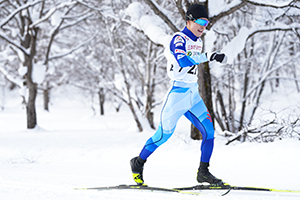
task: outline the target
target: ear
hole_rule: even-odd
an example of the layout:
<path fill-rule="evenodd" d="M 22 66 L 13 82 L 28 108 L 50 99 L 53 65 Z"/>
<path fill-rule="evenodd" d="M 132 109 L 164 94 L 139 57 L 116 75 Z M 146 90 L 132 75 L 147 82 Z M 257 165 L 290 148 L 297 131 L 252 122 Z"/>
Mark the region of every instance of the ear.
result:
<path fill-rule="evenodd" d="M 187 20 L 186 25 L 188 27 L 191 25 L 192 21 L 191 20 Z"/>

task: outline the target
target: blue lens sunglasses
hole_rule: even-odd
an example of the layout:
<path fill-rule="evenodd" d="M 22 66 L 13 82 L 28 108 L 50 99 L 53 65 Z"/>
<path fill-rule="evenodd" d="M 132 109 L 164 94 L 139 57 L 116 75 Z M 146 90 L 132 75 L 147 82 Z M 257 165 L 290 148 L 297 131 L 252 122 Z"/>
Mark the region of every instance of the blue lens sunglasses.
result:
<path fill-rule="evenodd" d="M 209 23 L 209 21 L 205 19 L 198 19 L 194 21 L 196 23 L 202 26 L 207 26 Z"/>

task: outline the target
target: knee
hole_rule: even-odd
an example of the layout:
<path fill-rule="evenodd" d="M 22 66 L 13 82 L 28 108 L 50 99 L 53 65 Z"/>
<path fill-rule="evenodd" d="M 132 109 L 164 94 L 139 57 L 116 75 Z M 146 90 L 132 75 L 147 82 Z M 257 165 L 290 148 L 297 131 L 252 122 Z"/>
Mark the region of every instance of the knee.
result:
<path fill-rule="evenodd" d="M 167 141 L 172 135 L 173 134 L 168 132 L 164 131 L 160 126 L 157 131 L 152 137 L 152 141 L 158 146 L 159 146 Z"/>
<path fill-rule="evenodd" d="M 163 136 L 161 142 L 164 143 L 173 135 L 171 134 L 163 134 Z"/>
<path fill-rule="evenodd" d="M 213 139 L 214 137 L 215 129 L 214 131 L 213 123 L 208 120 L 204 120 L 202 123 L 203 129 L 204 129 L 203 131 L 205 135 L 202 136 L 205 137 L 207 139 Z"/>
<path fill-rule="evenodd" d="M 214 139 L 214 133 L 215 131 L 213 127 L 207 130 L 207 139 Z"/>

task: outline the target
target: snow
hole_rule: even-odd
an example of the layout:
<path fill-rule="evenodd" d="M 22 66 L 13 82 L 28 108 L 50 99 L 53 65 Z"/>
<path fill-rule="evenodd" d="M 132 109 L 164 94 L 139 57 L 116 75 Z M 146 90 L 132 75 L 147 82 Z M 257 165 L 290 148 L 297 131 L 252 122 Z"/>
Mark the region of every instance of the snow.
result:
<path fill-rule="evenodd" d="M 231 40 L 232 41 L 223 48 L 223 52 L 228 56 L 228 63 L 231 64 L 233 63 L 233 61 L 241 51 L 245 48 L 244 46 L 249 35 L 249 34 L 253 32 L 253 30 L 246 27 L 241 27 L 237 36 Z M 236 48 L 233 48 L 234 47 Z"/>
<path fill-rule="evenodd" d="M 299 24 L 295 23 L 294 23 L 290 25 L 286 25 L 279 22 L 277 22 L 273 24 L 268 26 L 269 27 L 264 26 L 254 27 L 249 29 L 246 27 L 241 27 L 238 34 L 221 50 L 228 56 L 228 60 L 227 63 L 232 64 L 234 60 L 241 51 L 245 48 L 245 44 L 249 36 L 254 33 L 258 31 L 262 31 L 267 29 L 271 30 L 272 29 L 289 29 L 290 27 L 297 28 L 295 27 L 299 28 Z"/>
<path fill-rule="evenodd" d="M 208 5 L 208 9 L 210 17 L 215 16 L 216 16 L 221 13 L 230 10 L 230 8 L 236 6 L 241 3 L 241 0 L 232 0 L 228 5 L 228 1 L 220 0 L 215 0 L 213 1 L 209 1 Z"/>
<path fill-rule="evenodd" d="M 28 70 L 27 66 L 24 66 L 21 64 L 18 70 L 19 75 L 22 77 L 27 73 L 27 68 Z"/>
<path fill-rule="evenodd" d="M 64 14 L 62 11 L 56 11 L 56 13 L 55 14 L 51 16 L 51 22 L 50 20 L 51 25 L 55 27 L 56 26 L 60 24 L 58 23 L 60 23 L 62 18 Z"/>
<path fill-rule="evenodd" d="M 33 130 L 26 130 L 26 120 L 25 111 L 17 94 L 7 93 L 4 109 L 0 114 L 0 195 L 2 200 L 44 200 L 53 199 L 57 200 L 120 199 L 146 200 L 159 199 L 178 199 L 229 200 L 292 200 L 300 199 L 300 193 L 293 193 L 232 191 L 224 197 L 220 197 L 221 192 L 213 191 L 203 191 L 203 195 L 197 196 L 181 194 L 145 191 L 82 191 L 74 190 L 73 187 L 90 187 L 126 184 L 134 184 L 131 175 L 129 164 L 129 160 L 138 154 L 146 141 L 155 132 L 145 126 L 145 132 L 139 133 L 130 112 L 123 106 L 119 114 L 115 112 L 111 105 L 106 104 L 106 114 L 102 116 L 93 115 L 93 111 L 85 104 L 80 103 L 79 99 L 80 95 L 75 92 L 63 92 L 53 91 L 50 112 L 42 111 L 42 97 L 38 96 L 37 103 L 38 126 Z M 233 185 L 265 187 L 284 189 L 300 190 L 299 182 L 300 178 L 300 161 L 299 157 L 300 149 L 299 141 L 294 139 L 287 139 L 270 143 L 235 143 L 229 146 L 224 145 L 227 141 L 217 133 L 214 152 L 212 157 L 210 170 L 216 176 Z M 148 185 L 163 187 L 176 187 L 189 186 L 197 184 L 195 178 L 199 161 L 200 149 L 199 151 L 200 141 L 190 140 L 188 132 L 189 122 L 183 117 L 179 122 L 176 131 L 167 143 L 163 145 L 150 157 L 145 165 L 144 178 Z M 156 111 L 156 124 L 158 119 Z"/>
<path fill-rule="evenodd" d="M 150 15 L 147 11 L 143 4 L 138 2 L 132 2 L 125 10 L 125 14 L 130 17 L 129 23 L 134 27 L 144 32 L 148 36 L 150 40 L 157 44 L 162 44 L 165 48 L 165 52 L 166 56 L 169 47 L 169 43 L 172 35 L 168 33 L 168 29 L 167 26 L 160 17 L 154 14 Z M 221 50 L 228 56 L 227 64 L 232 64 L 239 53 L 245 48 L 245 44 L 249 36 L 256 31 L 274 29 L 290 29 L 291 26 L 295 29 L 300 27 L 298 23 L 288 25 L 277 22 L 266 27 L 265 25 L 257 25 L 257 27 L 253 21 L 253 27 L 249 29 L 246 27 L 241 27 L 238 34 Z M 208 10 L 211 17 L 227 11 L 241 3 L 241 0 L 233 0 L 229 2 L 222 0 L 217 0 L 213 1 L 209 1 Z M 206 31 L 206 51 L 208 52 L 212 51 L 213 46 L 213 42 L 216 36 L 213 31 Z M 271 0 L 270 5 L 282 6 L 286 5 L 291 1 L 283 0 Z M 264 2 L 259 0 L 254 2 L 262 3 Z"/>
<path fill-rule="evenodd" d="M 5 78 L 14 83 L 20 86 L 21 84 L 22 86 L 23 81 L 24 80 L 22 80 L 18 77 L 14 77 L 14 76 L 9 74 L 9 73 L 4 67 L 0 66 L 0 71 L 5 77 Z"/>
<path fill-rule="evenodd" d="M 242 1 L 240 0 L 233 0 L 229 1 L 221 0 L 216 0 L 212 1 L 209 1 L 208 8 L 210 16 L 210 17 L 219 15 L 220 13 L 228 11 L 233 7 L 234 7 L 242 3 Z M 266 0 L 254 0 L 250 2 L 253 2 L 259 4 L 282 7 L 288 5 L 292 2 L 294 1 L 290 0 L 268 0 L 266 3 Z"/>
<path fill-rule="evenodd" d="M 164 47 L 168 47 L 170 40 L 172 35 L 168 35 L 166 29 L 167 28 L 160 26 L 164 23 L 162 23 L 162 19 L 156 16 L 156 15 L 154 16 L 143 16 L 140 20 L 140 26 L 142 29 L 151 40 L 156 43 L 159 44 L 163 45 Z"/>
<path fill-rule="evenodd" d="M 28 50 L 23 47 L 19 45 L 13 40 L 12 40 L 6 36 L 3 32 L 0 31 L 0 37 L 7 41 L 8 43 L 13 44 L 13 46 L 17 47 L 18 49 L 25 53 L 29 55 L 29 50 Z M 23 59 L 23 55 L 22 57 L 19 58 L 22 59 Z M 14 48 L 14 49 L 18 51 L 18 50 Z M 19 55 L 19 52 L 18 53 Z"/>
<path fill-rule="evenodd" d="M 25 8 L 29 7 L 31 4 L 30 5 L 26 4 L 24 5 L 21 7 L 20 7 L 14 11 L 15 12 L 10 13 L 10 15 L 3 20 L 3 18 L 0 23 L 0 27 L 4 26 L 7 22 L 8 24 L 8 22 L 12 17 L 13 19 L 13 15 L 14 17 L 19 11 L 24 9 Z M 34 3 L 36 3 L 35 1 Z"/>
<path fill-rule="evenodd" d="M 38 83 L 36 84 L 41 84 L 43 83 L 45 78 L 46 70 L 47 67 L 41 62 L 37 63 L 36 62 L 33 66 L 32 76 L 33 82 Z"/>
<path fill-rule="evenodd" d="M 145 8 L 142 4 L 138 2 L 134 2 L 129 5 L 125 11 L 125 12 L 129 17 L 130 15 L 130 21 L 131 25 L 144 32 L 154 43 L 163 45 L 165 48 L 168 47 L 172 35 L 168 34 L 167 28 L 162 19 L 156 15 L 150 15 L 145 12 Z"/>
<path fill-rule="evenodd" d="M 123 106 L 120 113 L 116 113 L 111 105 L 106 104 L 106 116 L 97 116 L 89 106 L 78 101 L 78 97 L 75 92 L 65 93 L 51 93 L 54 97 L 51 102 L 50 112 L 43 111 L 41 97 L 39 96 L 37 107 L 38 125 L 34 130 L 27 130 L 25 110 L 21 99 L 16 93 L 14 97 L 10 93 L 2 91 L 1 102 L 4 109 L 0 111 L 0 198 L 6 200 L 42 200 L 53 199 L 58 200 L 75 199 L 136 199 L 140 200 L 161 199 L 195 199 L 214 200 L 218 199 L 243 200 L 249 199 L 254 200 L 262 199 L 279 200 L 300 199 L 300 194 L 293 193 L 232 191 L 224 197 L 220 197 L 221 192 L 213 191 L 203 191 L 202 197 L 190 195 L 144 191 L 77 191 L 72 188 L 79 187 L 92 187 L 125 184 L 134 184 L 130 173 L 129 161 L 132 157 L 137 156 L 146 141 L 155 131 L 145 127 L 142 133 L 138 132 L 130 111 Z M 225 145 L 226 141 L 217 131 L 214 151 L 210 169 L 214 175 L 233 185 L 244 186 L 252 186 L 283 189 L 300 190 L 300 161 L 299 157 L 300 149 L 299 141 L 294 139 L 286 139 L 272 143 L 234 143 L 229 146 Z M 148 160 L 145 166 L 144 175 L 147 184 L 159 187 L 183 187 L 197 184 L 195 177 L 199 163 L 200 147 L 200 141 L 194 141 L 189 138 L 189 131 L 190 123 L 183 117 L 179 122 L 176 131 L 169 141 L 158 149 Z M 168 47 L 170 38 L 169 29 L 158 16 L 147 13 L 144 5 L 138 2 L 133 2 L 126 10 L 132 25 L 142 31 L 155 43 Z M 249 35 L 260 27 L 249 29 L 242 27 L 237 35 L 223 50 L 228 56 L 231 64 L 236 56 L 244 47 L 245 41 Z M 209 3 L 210 16 L 214 16 L 241 2 L 240 0 L 232 0 L 229 5 L 223 0 L 216 0 Z M 34 64 L 33 77 L 35 83 L 42 83 L 45 76 L 46 66 L 40 63 Z M 40 23 L 51 15 L 51 25 L 56 25 L 61 18 L 62 13 L 53 11 L 63 7 L 62 4 L 53 10 L 49 10 L 45 18 L 35 23 Z M 29 51 L 20 46 L 0 32 L 1 37 L 18 48 L 18 52 L 29 54 Z M 273 95 L 274 101 L 268 102 L 268 107 L 279 107 L 277 96 Z M 212 30 L 207 33 L 207 41 L 214 41 L 215 34 Z M 288 1 L 272 0 L 272 4 L 280 5 L 286 5 Z M 5 19 L 1 21 L 0 25 L 4 25 L 15 14 L 13 13 Z M 21 9 L 28 7 L 43 1 L 37 1 L 25 4 Z M 19 68 L 20 75 L 26 73 L 26 68 Z M 26 88 L 22 87 L 21 91 L 24 96 Z M 122 88 L 122 83 L 117 83 L 117 88 Z M 158 111 L 156 111 L 156 125 L 158 122 Z M 290 26 L 298 28 L 298 23 Z M 295 112 L 299 111 L 299 107 L 295 107 Z M 0 67 L 3 74 L 5 69 Z M 205 48 L 212 49 L 211 45 Z M 9 98 L 3 96 L 9 94 Z M 50 72 L 56 69 L 53 67 Z M 260 0 L 255 2 L 265 2 Z M 77 2 L 67 2 L 72 4 Z M 281 27 L 281 23 L 276 26 Z"/>
<path fill-rule="evenodd" d="M 288 5 L 292 2 L 294 1 L 292 0 L 268 0 L 268 5 L 279 6 L 279 7 Z M 253 2 L 264 4 L 266 4 L 265 0 L 256 0 Z"/>

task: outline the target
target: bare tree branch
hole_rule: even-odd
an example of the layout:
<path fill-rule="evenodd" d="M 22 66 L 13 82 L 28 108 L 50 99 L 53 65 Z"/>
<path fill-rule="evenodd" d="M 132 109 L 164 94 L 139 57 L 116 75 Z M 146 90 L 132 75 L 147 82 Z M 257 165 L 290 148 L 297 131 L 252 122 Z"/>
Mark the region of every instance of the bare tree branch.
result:
<path fill-rule="evenodd" d="M 248 98 L 253 91 L 263 83 L 261 82 L 264 82 L 267 78 L 268 80 L 268 77 L 269 75 L 283 66 L 284 66 L 288 63 L 294 59 L 299 57 L 300 55 L 300 53 L 299 53 L 293 57 L 280 65 L 266 72 L 262 78 L 248 91 L 244 98 Z"/>
<path fill-rule="evenodd" d="M 77 3 L 74 2 L 65 2 L 67 3 L 63 3 L 58 6 L 55 7 L 49 10 L 47 14 L 42 18 L 38 20 L 29 26 L 29 28 L 32 28 L 41 23 L 45 21 L 53 15 L 56 11 L 57 10 L 67 5 L 73 5 Z"/>
<path fill-rule="evenodd" d="M 87 44 L 92 40 L 99 34 L 97 33 L 96 32 L 93 36 L 86 41 L 79 45 L 67 52 L 62 54 L 50 57 L 48 60 L 51 60 L 63 57 L 68 55 L 74 52 L 83 46 Z"/>
<path fill-rule="evenodd" d="M 10 14 L 7 18 L 3 20 L 4 21 L 0 23 L 0 27 L 3 28 L 3 26 L 7 24 L 14 16 L 23 10 L 33 6 L 37 4 L 46 1 L 44 0 L 39 0 L 35 2 L 31 2 L 24 5 L 20 7 Z"/>
<path fill-rule="evenodd" d="M 94 14 L 89 11 L 87 11 L 85 16 L 82 17 L 75 21 L 75 22 L 67 24 L 66 25 L 61 27 L 60 30 L 62 30 L 69 27 L 73 26 L 81 22 L 90 17 L 94 15 Z"/>
<path fill-rule="evenodd" d="M 269 7 L 278 9 L 276 8 L 284 8 L 291 7 L 300 8 L 297 6 L 292 4 L 298 1 L 300 0 L 293 0 L 289 2 L 291 3 L 287 3 L 289 4 L 278 6 L 280 5 L 274 5 L 270 4 L 262 3 L 257 2 L 248 0 L 243 0 L 243 1 L 256 6 Z"/>
<path fill-rule="evenodd" d="M 178 32 L 180 29 L 176 27 L 176 25 L 162 12 L 152 0 L 145 0 L 145 4 L 146 2 L 149 6 L 155 13 L 156 14 L 168 25 L 173 32 Z"/>
<path fill-rule="evenodd" d="M 0 73 L 2 73 L 6 79 L 10 82 L 15 84 L 19 87 L 21 87 L 21 85 L 23 82 L 19 77 L 15 77 L 11 76 L 9 72 L 2 67 L 0 65 Z"/>
<path fill-rule="evenodd" d="M 20 45 L 18 45 L 18 44 L 7 37 L 0 32 L 0 38 L 4 39 L 6 41 L 23 52 L 25 55 L 29 56 L 30 52 L 29 54 L 29 50 L 28 52 L 27 49 L 26 49 Z"/>
<path fill-rule="evenodd" d="M 280 6 L 276 5 L 268 4 L 264 3 L 260 3 L 248 0 L 242 0 L 241 3 L 233 7 L 226 11 L 220 13 L 216 16 L 211 17 L 210 19 L 211 23 L 208 25 L 207 29 L 209 30 L 215 22 L 222 18 L 231 14 L 238 10 L 244 6 L 248 4 L 254 5 L 257 6 L 266 7 L 277 8 L 283 8 L 292 7 L 300 9 L 298 6 L 294 5 L 295 1 L 296 2 L 300 0 L 293 0 L 289 3 L 285 5 Z"/>
<path fill-rule="evenodd" d="M 88 15 L 82 17 L 74 22 L 66 25 L 62 27 L 61 27 L 63 23 L 66 18 L 62 18 L 61 22 L 58 24 L 54 30 L 51 35 L 50 41 L 48 45 L 45 59 L 44 64 L 47 64 L 49 60 L 49 56 L 51 47 L 54 40 L 54 37 L 58 34 L 59 30 L 63 30 L 64 29 L 75 25 L 84 20 L 92 15 L 93 15 L 93 13 L 87 14 L 90 12 L 86 11 L 88 12 L 83 13 Z M 74 5 L 66 11 L 65 16 L 73 9 L 76 5 Z"/>
<path fill-rule="evenodd" d="M 183 8 L 182 7 L 182 0 L 174 0 L 174 4 L 175 3 L 178 10 L 183 19 L 185 20 L 185 12 Z"/>
<path fill-rule="evenodd" d="M 294 31 L 296 29 L 300 29 L 300 25 L 295 23 L 296 24 L 292 24 L 287 27 L 282 26 L 282 27 L 277 26 L 279 27 L 277 27 L 262 29 L 257 30 L 250 34 L 249 35 L 247 39 L 247 40 L 253 36 L 254 35 L 258 33 L 268 32 L 279 31 Z"/>
<path fill-rule="evenodd" d="M 235 6 L 224 12 L 222 12 L 216 16 L 211 17 L 210 20 L 211 23 L 208 25 L 207 29 L 210 29 L 214 23 L 220 19 L 233 13 L 241 8 L 247 4 L 247 2 L 243 1 L 241 3 Z"/>

